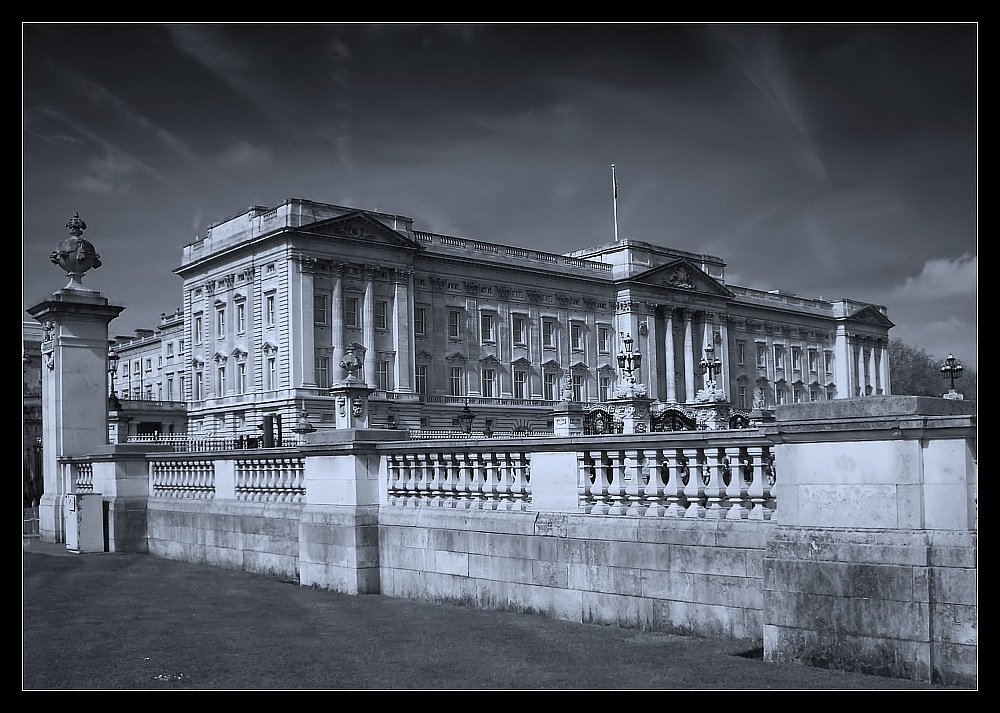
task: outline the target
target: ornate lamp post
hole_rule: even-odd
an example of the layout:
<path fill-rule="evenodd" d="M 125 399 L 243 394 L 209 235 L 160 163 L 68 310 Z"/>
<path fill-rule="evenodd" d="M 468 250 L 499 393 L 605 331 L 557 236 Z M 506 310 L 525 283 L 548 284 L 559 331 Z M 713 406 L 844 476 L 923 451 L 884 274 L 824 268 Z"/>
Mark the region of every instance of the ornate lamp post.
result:
<path fill-rule="evenodd" d="M 710 345 L 705 348 L 705 357 L 699 363 L 700 367 L 708 376 L 706 387 L 715 387 L 715 373 L 721 373 L 722 361 L 715 357 L 715 353 L 714 346 Z"/>
<path fill-rule="evenodd" d="M 107 358 L 108 364 L 107 368 L 110 380 L 109 410 L 118 411 L 122 410 L 122 405 L 117 395 L 116 390 L 115 381 L 120 359 L 120 357 L 112 347 L 108 352 Z"/>
<path fill-rule="evenodd" d="M 964 368 L 952 354 L 951 353 L 941 367 L 941 371 L 942 377 L 950 383 L 950 387 L 949 392 L 943 395 L 944 398 L 959 400 L 963 400 L 963 395 L 957 392 L 955 388 L 955 380 L 961 378 Z"/>
<path fill-rule="evenodd" d="M 303 401 L 296 424 L 292 431 L 300 435 L 303 435 L 314 432 L 317 430 L 308 419 L 308 413 L 305 408 L 305 402 Z"/>
<path fill-rule="evenodd" d="M 462 432 L 465 434 L 471 434 L 473 422 L 475 418 L 475 414 L 470 410 L 468 404 L 466 404 L 458 417 L 459 424 Z"/>
<path fill-rule="evenodd" d="M 620 395 L 627 396 L 645 395 L 645 390 L 640 395 L 634 373 L 640 369 L 642 356 L 638 351 L 633 351 L 634 339 L 627 333 L 623 339 L 623 347 L 617 356 L 618 365 L 621 372 L 625 388 L 619 389 Z"/>

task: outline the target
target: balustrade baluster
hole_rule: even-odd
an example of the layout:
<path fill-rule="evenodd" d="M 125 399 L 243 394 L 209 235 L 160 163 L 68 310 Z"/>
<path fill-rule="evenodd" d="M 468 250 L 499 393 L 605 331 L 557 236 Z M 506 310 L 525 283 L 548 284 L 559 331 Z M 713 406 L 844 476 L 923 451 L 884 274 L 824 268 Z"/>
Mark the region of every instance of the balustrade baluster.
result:
<path fill-rule="evenodd" d="M 513 501 L 513 509 L 518 510 L 525 510 L 527 503 L 527 484 L 526 479 L 527 461 L 527 457 L 525 453 L 521 452 L 512 454 L 512 481 L 511 490 Z"/>
<path fill-rule="evenodd" d="M 645 517 L 661 517 L 665 514 L 664 497 L 664 491 L 667 481 L 667 465 L 663 450 L 642 450 L 642 456 L 645 462 L 643 474 L 645 479 L 642 495 Z"/>
<path fill-rule="evenodd" d="M 499 465 L 498 471 L 499 477 L 497 490 L 498 500 L 497 508 L 503 510 L 512 510 L 513 500 L 512 496 L 513 474 L 512 472 L 513 468 L 511 456 L 509 452 L 498 453 Z"/>
<path fill-rule="evenodd" d="M 705 449 L 707 483 L 705 485 L 706 509 L 705 518 L 714 520 L 721 519 L 723 515 L 721 504 L 725 488 L 723 478 L 723 460 L 725 456 L 724 449 L 715 448 L 709 449 Z"/>
<path fill-rule="evenodd" d="M 406 481 L 405 482 L 405 495 L 403 499 L 403 504 L 409 506 L 414 504 L 416 500 L 417 481 L 416 458 L 414 454 L 408 453 L 404 455 Z"/>
<path fill-rule="evenodd" d="M 704 478 L 705 468 L 700 449 L 694 448 L 687 448 L 682 450 L 686 459 L 687 481 L 684 490 L 684 494 L 688 504 L 684 517 L 691 518 L 703 518 L 705 514 L 705 509 L 702 499 L 704 494 L 705 484 Z"/>
<path fill-rule="evenodd" d="M 686 510 L 686 501 L 684 497 L 684 489 L 688 475 L 685 457 L 681 449 L 670 449 L 664 453 L 667 470 L 667 482 L 664 488 L 664 496 L 667 503 L 665 517 L 684 517 Z"/>
<path fill-rule="evenodd" d="M 471 505 L 472 493 L 472 488 L 470 468 L 470 464 L 465 453 L 454 453 L 457 467 L 457 476 L 456 487 L 458 499 L 456 503 L 456 507 L 464 509 L 468 509 Z"/>
<path fill-rule="evenodd" d="M 622 472 L 624 489 L 623 505 L 627 503 L 625 511 L 628 515 L 641 516 L 645 509 L 641 499 L 645 488 L 644 475 L 645 465 L 641 450 L 635 449 L 629 449 L 624 452 Z"/>
<path fill-rule="evenodd" d="M 455 489 L 456 484 L 452 454 L 445 452 L 438 454 L 438 458 L 441 470 L 441 482 L 442 506 L 449 508 L 454 508 L 456 504 L 455 501 L 456 494 Z"/>
<path fill-rule="evenodd" d="M 609 494 L 609 484 L 612 478 L 610 461 L 606 451 L 591 451 L 590 455 L 594 463 L 594 480 L 591 485 L 590 494 L 592 503 L 590 513 L 602 515 L 608 514 L 610 509 Z"/>
<path fill-rule="evenodd" d="M 625 490 L 625 481 L 626 477 L 625 466 L 625 456 L 623 451 L 609 450 L 607 452 L 610 462 L 611 481 L 608 485 L 609 514 L 621 515 L 627 513 L 628 502 Z"/>
<path fill-rule="evenodd" d="M 751 446 L 746 449 L 747 456 L 747 466 L 751 480 L 748 490 L 748 494 L 751 504 L 751 509 L 747 517 L 751 520 L 767 520 L 764 508 L 765 498 L 764 481 L 762 465 L 762 457 L 763 449 L 759 446 Z"/>
<path fill-rule="evenodd" d="M 749 513 L 744 504 L 747 491 L 747 486 L 743 473 L 740 450 L 722 449 L 728 482 L 726 486 L 726 496 L 728 503 L 726 519 L 731 520 L 745 519 Z"/>

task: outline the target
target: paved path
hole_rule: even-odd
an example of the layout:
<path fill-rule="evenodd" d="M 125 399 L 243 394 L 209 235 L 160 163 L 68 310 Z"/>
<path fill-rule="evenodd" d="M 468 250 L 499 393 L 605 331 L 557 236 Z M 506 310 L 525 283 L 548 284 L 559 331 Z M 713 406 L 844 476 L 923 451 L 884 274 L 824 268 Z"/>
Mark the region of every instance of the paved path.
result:
<path fill-rule="evenodd" d="M 28 690 L 100 689 L 105 690 L 183 689 L 217 690 L 472 689 L 536 690 L 559 689 L 661 689 L 746 691 L 768 689 L 933 689 L 936 685 L 771 663 L 745 655 L 745 645 L 649 632 L 557 621 L 534 615 L 490 611 L 377 596 L 351 596 L 296 585 L 265 576 L 135 554 L 74 554 L 59 545 L 23 540 L 23 689 Z"/>

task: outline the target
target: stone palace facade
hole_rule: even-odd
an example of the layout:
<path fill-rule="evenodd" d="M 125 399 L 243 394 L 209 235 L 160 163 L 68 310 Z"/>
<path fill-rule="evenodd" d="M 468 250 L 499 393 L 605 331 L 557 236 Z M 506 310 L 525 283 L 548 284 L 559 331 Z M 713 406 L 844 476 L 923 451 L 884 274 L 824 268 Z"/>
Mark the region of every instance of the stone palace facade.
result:
<path fill-rule="evenodd" d="M 122 360 L 117 382 L 124 395 L 145 397 L 187 402 L 188 432 L 252 433 L 266 416 L 280 416 L 288 429 L 304 409 L 314 427 L 333 428 L 336 404 L 329 387 L 347 375 L 340 365 L 349 349 L 364 356 L 358 376 L 373 388 L 369 423 L 375 427 L 451 429 L 465 404 L 494 430 L 549 429 L 552 407 L 562 399 L 592 404 L 613 398 L 621 379 L 616 358 L 628 336 L 643 359 L 635 380 L 645 385 L 649 397 L 665 403 L 691 404 L 708 381 L 701 363 L 708 356 L 721 362 L 715 381 L 737 409 L 769 408 L 779 404 L 890 393 L 887 353 L 889 322 L 884 307 L 851 300 L 824 301 L 727 285 L 724 260 L 629 239 L 564 254 L 418 231 L 408 217 L 293 199 L 275 208 L 255 207 L 210 227 L 204 236 L 184 247 L 178 274 L 183 280 L 183 307 L 158 331 L 116 341 Z"/>

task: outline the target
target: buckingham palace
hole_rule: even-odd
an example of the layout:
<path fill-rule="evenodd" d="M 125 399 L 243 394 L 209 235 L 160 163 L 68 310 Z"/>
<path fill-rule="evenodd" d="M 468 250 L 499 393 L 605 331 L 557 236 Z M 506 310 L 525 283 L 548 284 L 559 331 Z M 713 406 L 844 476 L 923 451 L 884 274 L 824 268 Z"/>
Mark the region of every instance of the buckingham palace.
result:
<path fill-rule="evenodd" d="M 850 299 L 810 299 L 780 290 L 763 291 L 726 284 L 726 262 L 720 257 L 683 251 L 629 238 L 564 254 L 417 230 L 409 217 L 291 198 L 275 208 L 256 206 L 209 227 L 202 236 L 185 246 L 176 274 L 183 279 L 182 308 L 162 317 L 161 328 L 114 340 L 120 363 L 115 382 L 124 398 L 185 402 L 188 432 L 240 433 L 252 431 L 268 415 L 291 423 L 305 411 L 316 428 L 333 428 L 335 403 L 329 389 L 346 376 L 342 364 L 347 354 L 359 355 L 357 377 L 370 387 L 370 425 L 377 428 L 448 429 L 470 403 L 491 429 L 544 430 L 551 427 L 552 408 L 562 400 L 594 405 L 615 397 L 623 378 L 616 358 L 625 346 L 643 356 L 634 378 L 649 399 L 665 404 L 689 405 L 712 380 L 736 409 L 769 409 L 781 404 L 890 393 L 887 351 L 890 322 L 884 307 Z M 706 374 L 707 358 L 718 367 Z"/>

